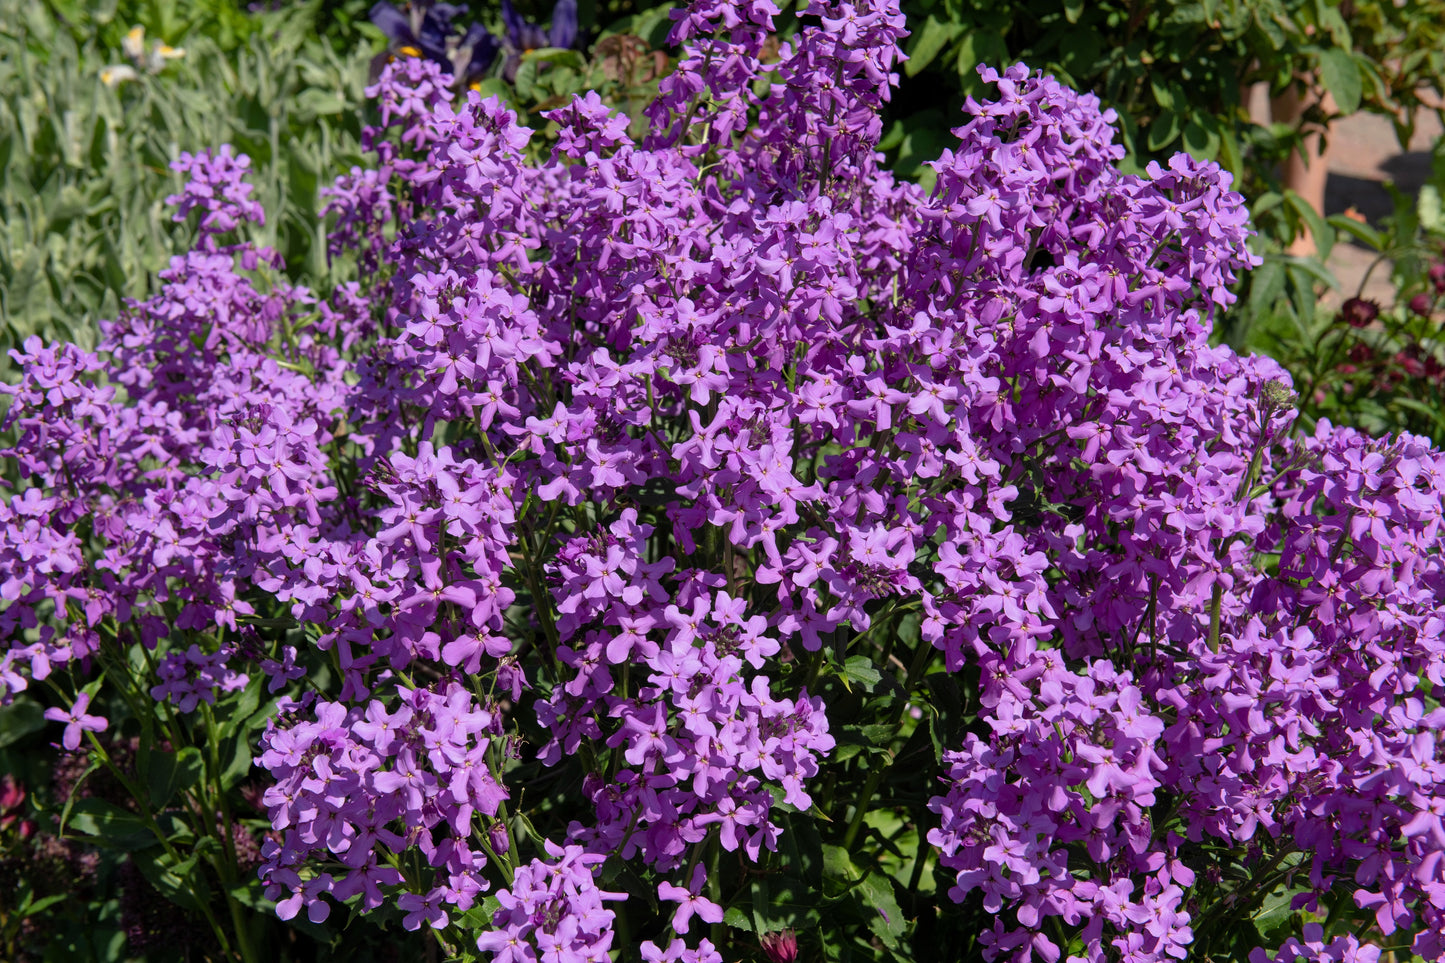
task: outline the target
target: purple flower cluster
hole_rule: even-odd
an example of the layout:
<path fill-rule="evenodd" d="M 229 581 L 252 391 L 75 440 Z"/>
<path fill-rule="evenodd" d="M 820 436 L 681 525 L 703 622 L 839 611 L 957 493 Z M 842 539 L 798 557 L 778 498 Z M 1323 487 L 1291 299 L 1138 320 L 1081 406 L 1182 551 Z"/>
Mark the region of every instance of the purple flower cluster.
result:
<path fill-rule="evenodd" d="M 358 896 L 360 909 L 371 910 L 383 904 L 382 888 L 404 882 L 403 874 L 393 866 L 378 864 L 378 849 L 420 852 L 438 875 L 438 884 L 423 893 L 407 891 L 397 899 L 408 929 L 447 926 L 447 906 L 465 912 L 488 887 L 486 851 L 471 848 L 474 817 L 495 818 L 508 793 L 492 776 L 501 721 L 497 712 L 478 705 L 470 690 L 454 682 L 441 693 L 422 688 L 397 691 L 391 699 L 372 698 L 362 706 L 328 702 L 290 706 L 289 719 L 267 732 L 258 761 L 276 779 L 262 799 L 281 838 L 264 844 L 262 875 L 269 881 L 268 898 L 280 898 L 277 913 L 289 920 L 305 905 L 312 922 L 321 922 L 331 911 L 322 894 L 342 901 Z M 301 872 L 321 862 L 335 864 L 334 870 L 304 878 Z"/>
<path fill-rule="evenodd" d="M 778 848 L 787 813 L 824 812 L 816 782 L 835 745 L 815 671 L 832 653 L 877 654 L 870 630 L 906 607 L 919 613 L 919 670 L 979 674 L 978 725 L 943 756 L 929 837 L 960 901 L 977 892 L 996 922 L 981 938 L 988 958 L 1159 961 L 1188 955 L 1220 881 L 1219 852 L 1241 852 L 1272 888 L 1289 877 L 1297 910 L 1328 913 L 1343 899 L 1427 960 L 1445 957 L 1445 781 L 1436 698 L 1445 682 L 1444 457 L 1419 438 L 1372 439 L 1325 423 L 1297 438 L 1286 373 L 1271 361 L 1209 346 L 1210 321 L 1252 259 L 1244 203 L 1220 168 L 1181 156 L 1138 177 L 1118 172 L 1111 116 L 1097 101 L 1019 67 L 982 73 L 998 99 L 969 105 L 931 194 L 889 176 L 874 149 L 904 27 L 895 2 L 816 3 L 775 64 L 761 60 L 776 5 L 697 1 L 675 17 L 680 69 L 665 79 L 641 144 L 594 94 L 555 110 L 556 148 L 543 164 L 527 160 L 532 136 L 496 98 L 451 99 L 448 77 L 421 58 L 390 63 L 372 91 L 383 123 L 365 136 L 376 162 L 330 188 L 331 253 L 356 260 L 360 280 L 322 296 L 285 283 L 274 252 L 222 237 L 261 220 L 229 152 L 181 160 L 192 182 L 175 202 L 201 214 L 199 243 L 161 274 L 162 290 L 109 325 L 97 354 L 27 342 L 9 420 L 26 485 L 0 506 L 0 692 L 87 662 L 109 636 L 160 651 L 154 695 L 193 709 L 258 662 L 276 690 L 324 662 L 336 691 L 286 699 L 258 754 L 273 829 L 260 872 L 283 917 L 395 905 L 409 928 L 459 929 L 494 960 L 602 960 L 625 897 L 599 889 L 599 866 L 618 859 L 656 885 L 674 942 L 641 944 L 645 960 L 721 960 L 698 930 L 724 912 L 698 857 L 720 849 L 751 866 Z M 585 766 L 578 807 L 529 863 L 509 812 L 519 765 Z M 1373 959 L 1378 949 L 1309 929 L 1265 958 Z M 71 742 L 98 721 L 80 704 L 52 712 Z M 254 634 L 268 620 L 303 629 L 311 650 Z M 546 733 L 535 754 L 523 749 L 525 727 Z"/>
<path fill-rule="evenodd" d="M 533 859 L 529 865 L 518 867 L 510 887 L 498 893 L 499 908 L 493 913 L 492 928 L 478 939 L 477 947 L 500 963 L 527 963 L 534 960 L 572 960 L 582 963 L 606 963 L 613 936 L 612 925 L 615 915 L 603 903 L 624 899 L 624 895 L 599 890 L 593 870 L 606 856 L 588 852 L 580 845 L 562 847 L 549 842 L 545 850 L 551 861 Z"/>
<path fill-rule="evenodd" d="M 169 699 L 184 712 L 193 712 L 200 703 L 214 704 L 217 690 L 231 692 L 245 687 L 250 678 L 244 673 L 235 671 L 228 665 L 229 651 L 205 654 L 195 645 L 191 645 L 185 652 L 171 651 L 156 666 L 156 676 L 161 682 L 150 690 L 150 695 L 158 701 Z"/>

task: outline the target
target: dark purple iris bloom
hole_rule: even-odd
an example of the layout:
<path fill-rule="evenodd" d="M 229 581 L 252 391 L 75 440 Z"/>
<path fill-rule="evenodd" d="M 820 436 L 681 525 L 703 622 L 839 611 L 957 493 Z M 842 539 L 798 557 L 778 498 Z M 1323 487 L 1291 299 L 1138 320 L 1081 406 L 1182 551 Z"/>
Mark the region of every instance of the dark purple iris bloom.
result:
<path fill-rule="evenodd" d="M 493 63 L 501 47 L 500 41 L 479 24 L 474 24 L 458 39 L 452 20 L 467 10 L 466 6 L 420 0 L 407 4 L 405 12 L 384 0 L 379 0 L 370 11 L 370 19 L 392 42 L 398 52 L 430 59 L 451 73 L 457 83 L 469 83 L 483 74 Z"/>
<path fill-rule="evenodd" d="M 502 16 L 507 30 L 506 45 L 508 55 L 503 71 L 504 78 L 509 82 L 513 80 L 521 62 L 521 55 L 529 51 L 546 48 L 571 48 L 578 38 L 578 14 L 576 0 L 558 0 L 553 9 L 550 28 L 544 30 L 540 25 L 524 19 L 515 9 L 509 0 L 502 0 Z"/>

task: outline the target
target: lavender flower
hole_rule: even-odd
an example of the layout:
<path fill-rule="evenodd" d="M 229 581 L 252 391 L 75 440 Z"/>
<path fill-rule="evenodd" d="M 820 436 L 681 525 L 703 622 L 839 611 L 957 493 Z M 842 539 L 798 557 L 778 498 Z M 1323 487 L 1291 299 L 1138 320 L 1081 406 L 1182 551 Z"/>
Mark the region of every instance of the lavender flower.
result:
<path fill-rule="evenodd" d="M 371 158 L 328 191 L 331 250 L 355 252 L 359 278 L 328 293 L 291 286 L 278 255 L 246 237 L 260 217 L 235 154 L 186 155 L 180 217 L 199 216 L 200 240 L 161 274 L 158 293 L 107 324 L 97 352 L 27 340 L 5 427 L 23 485 L 0 503 L 0 683 L 6 696 L 60 671 L 82 676 L 113 625 L 161 656 L 152 695 L 194 709 L 240 679 L 240 659 L 256 659 L 282 698 L 256 753 L 271 827 L 258 871 L 283 918 L 397 907 L 404 927 L 458 931 L 492 893 L 488 929 L 465 934 L 495 960 L 604 959 L 630 901 L 600 882 L 616 866 L 655 887 L 674 933 L 637 947 L 643 959 L 718 961 L 724 954 L 694 928 L 719 919 L 737 878 L 780 852 L 788 825 L 825 814 L 851 844 L 870 806 L 818 791 L 823 769 L 845 779 L 834 697 L 903 715 L 952 673 L 979 680 L 967 731 L 944 748 L 923 831 L 956 901 L 977 898 L 995 920 L 978 938 L 986 959 L 1181 960 L 1209 939 L 1226 869 L 1298 850 L 1296 910 L 1344 896 L 1381 935 L 1439 961 L 1445 800 L 1436 696 L 1445 684 L 1445 457 L 1421 437 L 1374 438 L 1324 422 L 1300 434 L 1281 367 L 1210 344 L 1210 325 L 1252 257 L 1245 204 L 1219 167 L 1186 157 L 1123 175 L 1110 111 L 1021 65 L 980 71 L 993 98 L 969 102 L 929 194 L 882 171 L 876 147 L 905 28 L 895 2 L 815 3 L 775 59 L 776 3 L 699 0 L 675 16 L 680 67 L 663 81 L 641 141 L 593 94 L 555 110 L 556 150 L 544 151 L 497 98 L 451 96 L 447 68 L 429 55 L 387 63 L 371 90 L 382 121 L 364 137 Z M 530 823 L 518 766 L 576 774 L 545 830 Z M 1308 928 L 1261 959 L 1375 957 L 1378 947 Z M 837 658 L 915 646 L 890 686 Z M 78 747 L 89 701 L 48 714 Z M 329 692 L 295 685 L 300 669 L 326 662 L 336 680 Z M 275 620 L 301 631 L 262 645 L 252 625 Z M 784 960 L 797 946 L 768 935 L 762 952 Z M 915 644 L 897 630 L 900 611 L 917 620 Z M 704 852 L 726 869 L 705 881 Z"/>

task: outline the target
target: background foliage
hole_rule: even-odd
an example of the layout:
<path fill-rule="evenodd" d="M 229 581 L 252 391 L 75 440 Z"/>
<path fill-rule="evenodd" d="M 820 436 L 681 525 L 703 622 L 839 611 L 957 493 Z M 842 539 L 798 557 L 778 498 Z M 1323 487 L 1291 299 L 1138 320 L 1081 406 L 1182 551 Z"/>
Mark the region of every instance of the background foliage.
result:
<path fill-rule="evenodd" d="M 324 38 L 326 12 L 320 3 L 296 5 L 263 17 L 240 12 L 231 4 L 144 3 L 93 9 L 79 3 L 51 6 L 15 0 L 0 0 L 0 270 L 0 350 L 7 351 L 30 333 L 92 345 L 96 320 L 115 316 L 123 298 L 152 294 L 156 273 L 189 235 L 163 211 L 165 198 L 180 186 L 168 165 L 180 153 L 230 142 L 253 159 L 259 198 L 276 215 L 266 226 L 267 240 L 284 254 L 294 274 L 322 282 L 329 276 L 324 244 L 317 243 L 318 186 L 360 159 L 357 143 L 367 59 Z M 186 53 L 160 70 L 109 87 L 100 78 L 107 66 L 126 63 L 119 41 L 135 23 Z"/>

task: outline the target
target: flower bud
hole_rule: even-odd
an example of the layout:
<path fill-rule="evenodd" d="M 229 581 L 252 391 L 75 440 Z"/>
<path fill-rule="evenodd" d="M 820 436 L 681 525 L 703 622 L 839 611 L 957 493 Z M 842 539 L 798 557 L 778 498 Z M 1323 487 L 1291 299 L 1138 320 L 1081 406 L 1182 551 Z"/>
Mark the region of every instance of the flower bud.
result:
<path fill-rule="evenodd" d="M 1422 317 L 1428 317 L 1432 311 L 1433 301 L 1428 294 L 1422 292 L 1412 297 L 1408 303 L 1409 310 L 1415 315 Z"/>
<path fill-rule="evenodd" d="M 1405 374 L 1411 377 L 1420 377 L 1425 374 L 1426 369 L 1423 362 L 1414 351 L 1400 351 L 1395 356 L 1394 361 Z"/>
<path fill-rule="evenodd" d="M 1445 293 L 1445 262 L 1433 264 L 1428 271 L 1428 278 L 1432 283 L 1437 293 Z"/>
<path fill-rule="evenodd" d="M 1344 302 L 1339 313 L 1339 318 L 1351 326 L 1357 328 L 1365 328 L 1375 321 L 1379 314 L 1379 306 L 1374 301 L 1353 297 Z"/>
<path fill-rule="evenodd" d="M 25 791 L 20 785 L 16 783 L 12 776 L 7 774 L 0 781 L 0 812 L 9 812 L 18 808 L 25 798 Z"/>
<path fill-rule="evenodd" d="M 1296 396 L 1286 383 L 1275 380 L 1270 380 L 1262 388 L 1262 406 L 1267 414 L 1272 414 L 1278 411 L 1295 407 Z"/>
<path fill-rule="evenodd" d="M 508 853 L 510 846 L 509 837 L 505 825 L 501 822 L 494 822 L 488 830 L 492 851 L 499 856 Z"/>
<path fill-rule="evenodd" d="M 796 960 L 798 953 L 796 935 L 792 928 L 778 932 L 769 933 L 762 936 L 760 940 L 761 947 L 771 963 L 791 963 Z"/>

